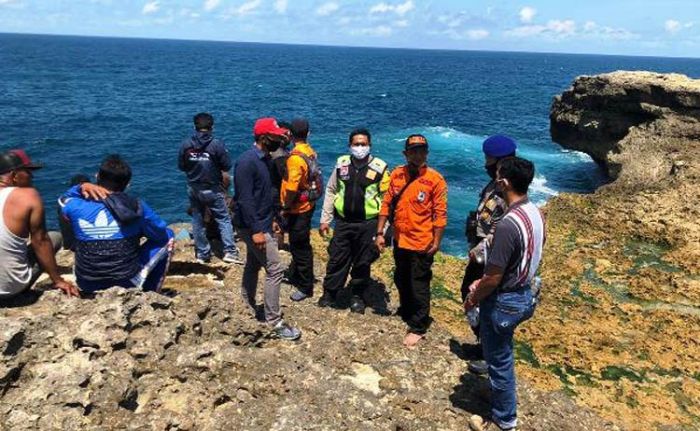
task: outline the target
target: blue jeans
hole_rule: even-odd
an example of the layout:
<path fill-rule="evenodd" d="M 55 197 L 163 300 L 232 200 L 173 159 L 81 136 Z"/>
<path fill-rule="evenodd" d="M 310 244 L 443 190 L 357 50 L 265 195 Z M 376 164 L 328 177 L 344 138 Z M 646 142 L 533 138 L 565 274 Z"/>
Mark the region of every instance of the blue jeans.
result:
<path fill-rule="evenodd" d="M 225 201 L 225 197 L 224 193 L 210 190 L 196 190 L 189 187 L 188 192 L 191 208 L 192 206 L 192 222 L 195 247 L 196 257 L 202 259 L 208 259 L 211 255 L 211 248 L 206 235 L 206 229 L 203 218 L 207 207 L 218 226 L 223 246 L 224 253 L 238 254 L 238 250 L 234 242 L 233 229 L 230 214 Z"/>
<path fill-rule="evenodd" d="M 481 302 L 480 319 L 481 317 L 480 334 L 485 359 L 487 363 L 491 389 L 491 418 L 500 427 L 506 429 L 517 426 L 517 409 L 516 382 L 514 364 L 513 339 L 514 331 L 518 324 L 530 318 L 534 314 L 535 303 L 529 286 L 513 292 L 496 292 Z"/>

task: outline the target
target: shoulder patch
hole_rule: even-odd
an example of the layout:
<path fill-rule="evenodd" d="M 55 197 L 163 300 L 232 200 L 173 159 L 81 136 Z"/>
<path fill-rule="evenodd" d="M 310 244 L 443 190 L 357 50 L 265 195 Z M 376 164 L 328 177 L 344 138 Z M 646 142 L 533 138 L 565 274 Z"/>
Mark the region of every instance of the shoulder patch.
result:
<path fill-rule="evenodd" d="M 342 155 L 344 156 L 340 156 L 337 160 L 337 164 L 336 165 L 338 168 L 343 166 L 347 166 L 351 163 L 351 159 L 349 155 Z"/>
<path fill-rule="evenodd" d="M 376 158 L 373 158 L 369 165 L 369 168 L 380 173 L 385 172 L 383 171 L 387 168 L 387 164 L 384 161 L 380 159 L 375 157 Z"/>

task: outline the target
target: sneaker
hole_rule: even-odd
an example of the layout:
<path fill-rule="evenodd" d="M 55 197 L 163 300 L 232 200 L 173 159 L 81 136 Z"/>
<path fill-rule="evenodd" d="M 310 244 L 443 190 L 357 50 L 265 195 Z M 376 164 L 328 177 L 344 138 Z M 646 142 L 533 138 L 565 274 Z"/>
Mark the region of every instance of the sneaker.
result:
<path fill-rule="evenodd" d="M 366 306 L 364 301 L 358 296 L 354 296 L 351 298 L 350 307 L 350 311 L 354 313 L 363 314 L 365 313 L 365 310 Z"/>
<path fill-rule="evenodd" d="M 496 423 L 491 421 L 491 420 L 478 415 L 472 415 L 469 420 L 469 426 L 472 431 L 517 431 L 516 427 L 507 428 L 503 428 L 499 427 Z"/>
<path fill-rule="evenodd" d="M 290 296 L 291 301 L 299 302 L 311 297 L 313 295 L 309 295 L 299 290 L 295 290 Z"/>
<path fill-rule="evenodd" d="M 470 344 L 466 343 L 462 345 L 462 353 L 465 359 L 472 360 L 480 360 L 484 359 L 483 354 L 483 349 L 481 344 Z"/>
<path fill-rule="evenodd" d="M 299 339 L 301 336 L 301 332 L 300 330 L 289 325 L 285 322 L 281 320 L 273 328 L 273 332 L 276 337 L 284 340 L 293 341 Z"/>
<path fill-rule="evenodd" d="M 322 295 L 317 304 L 319 307 L 323 308 L 328 307 L 332 308 L 336 307 L 336 295 L 335 295 L 328 291 L 324 291 L 323 295 Z"/>
<path fill-rule="evenodd" d="M 468 365 L 468 370 L 472 373 L 478 375 L 484 375 L 488 374 L 488 363 L 484 360 L 471 360 Z"/>
<path fill-rule="evenodd" d="M 209 257 L 204 258 L 200 257 L 196 257 L 195 261 L 199 264 L 206 264 L 210 263 L 211 258 Z"/>
<path fill-rule="evenodd" d="M 236 264 L 238 265 L 242 265 L 246 262 L 241 258 L 239 253 L 233 253 L 229 252 L 224 255 L 222 259 L 223 262 Z"/>

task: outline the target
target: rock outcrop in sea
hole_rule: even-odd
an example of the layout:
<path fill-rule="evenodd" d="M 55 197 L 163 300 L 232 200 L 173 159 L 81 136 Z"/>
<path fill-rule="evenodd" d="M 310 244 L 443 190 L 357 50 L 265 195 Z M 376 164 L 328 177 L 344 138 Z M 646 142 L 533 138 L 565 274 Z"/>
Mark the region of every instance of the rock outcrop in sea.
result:
<path fill-rule="evenodd" d="M 180 241 L 167 284 L 171 297 L 114 288 L 87 300 L 68 299 L 40 284 L 35 292 L 0 307 L 0 430 L 61 429 L 256 430 L 465 430 L 468 415 L 487 412 L 486 382 L 467 373 L 461 344 L 474 341 L 466 326 L 458 297 L 465 261 L 441 254 L 436 257 L 432 289 L 435 323 L 427 339 L 414 351 L 400 345 L 405 329 L 399 317 L 388 315 L 397 306 L 390 255 L 386 252 L 375 266 L 371 302 L 376 311 L 362 316 L 343 310 L 320 309 L 312 303 L 291 304 L 283 288 L 284 316 L 305 331 L 299 343 L 274 340 L 267 328 L 246 309 L 238 297 L 241 267 L 199 266 L 193 259 L 190 241 Z M 554 101 L 552 108 L 552 136 L 565 147 L 587 152 L 606 168 L 614 181 L 590 195 L 561 194 L 547 203 L 548 241 L 542 272 L 544 282 L 543 299 L 534 318 L 518 328 L 515 338 L 522 430 L 688 430 L 700 428 L 700 254 L 700 214 L 696 202 L 700 189 L 700 82 L 677 75 L 622 72 L 576 79 L 573 88 Z M 318 275 L 323 275 L 326 242 L 313 233 Z M 61 255 L 62 272 L 70 274 L 71 256 Z"/>

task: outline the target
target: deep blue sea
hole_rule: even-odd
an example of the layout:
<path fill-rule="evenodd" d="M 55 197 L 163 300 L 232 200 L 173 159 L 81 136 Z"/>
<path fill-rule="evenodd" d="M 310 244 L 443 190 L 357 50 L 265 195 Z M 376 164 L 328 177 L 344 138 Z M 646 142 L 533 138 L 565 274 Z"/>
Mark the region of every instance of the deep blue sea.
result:
<path fill-rule="evenodd" d="M 348 131 L 359 126 L 368 127 L 373 134 L 373 153 L 395 166 L 403 162 L 403 139 L 410 133 L 425 133 L 431 144 L 429 164 L 441 172 L 449 183 L 449 224 L 443 249 L 454 254 L 465 254 L 464 223 L 466 213 L 475 206 L 479 190 L 487 181 L 480 148 L 483 138 L 494 133 L 507 133 L 518 140 L 523 155 L 536 163 L 537 174 L 531 193 L 539 203 L 561 191 L 590 192 L 606 180 L 596 165 L 584 154 L 566 151 L 550 140 L 548 113 L 553 97 L 569 87 L 576 76 L 624 69 L 682 73 L 700 78 L 700 59 L 681 59 L 580 55 L 381 49 L 158 40 L 46 36 L 0 34 L 0 149 L 25 148 L 32 157 L 47 164 L 34 180 L 50 209 L 47 213 L 49 226 L 57 226 L 53 201 L 68 185 L 68 178 L 77 173 L 95 174 L 101 158 L 110 153 L 120 153 L 131 163 L 134 175 L 130 191 L 144 198 L 169 222 L 188 220 L 184 175 L 176 169 L 176 153 L 181 140 L 191 132 L 192 115 L 205 110 L 215 115 L 215 135 L 224 139 L 234 157 L 252 144 L 252 124 L 257 117 L 272 116 L 282 119 L 304 116 L 311 120 L 311 142 L 318 151 L 326 174 L 330 173 L 336 158 L 346 150 Z"/>

